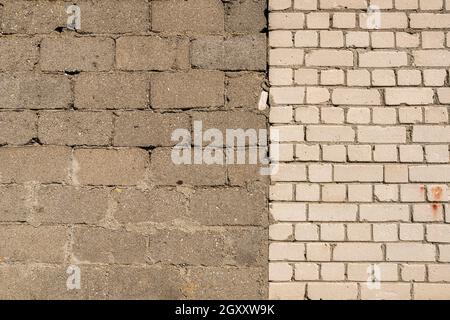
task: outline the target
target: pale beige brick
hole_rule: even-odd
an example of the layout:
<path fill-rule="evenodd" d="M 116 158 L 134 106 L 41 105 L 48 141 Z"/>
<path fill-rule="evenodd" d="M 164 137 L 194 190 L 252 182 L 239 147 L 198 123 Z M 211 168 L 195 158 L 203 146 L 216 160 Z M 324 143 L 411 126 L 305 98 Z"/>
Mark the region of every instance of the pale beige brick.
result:
<path fill-rule="evenodd" d="M 355 132 L 351 127 L 341 126 L 324 126 L 312 125 L 307 127 L 306 132 L 306 137 L 307 141 L 328 142 L 350 142 L 354 141 L 355 137 Z"/>
<path fill-rule="evenodd" d="M 381 97 L 378 90 L 370 89 L 352 89 L 341 88 L 333 90 L 332 99 L 333 104 L 342 105 L 380 105 L 380 101 Z"/>
<path fill-rule="evenodd" d="M 405 12 L 381 12 L 380 17 L 381 15 L 381 22 L 380 29 L 404 29 L 408 27 L 408 18 Z M 361 13 L 359 16 L 360 26 L 363 29 L 369 29 L 371 26 L 371 24 L 368 24 L 368 19 L 370 18 L 369 14 L 365 13 Z"/>
<path fill-rule="evenodd" d="M 439 29 L 446 28 L 450 28 L 450 14 L 446 14 L 424 13 L 410 13 L 410 24 L 411 28 L 421 29 L 434 28 Z"/>
<path fill-rule="evenodd" d="M 332 165 L 328 164 L 312 164 L 308 166 L 308 173 L 309 181 L 314 182 L 331 182 L 332 180 L 333 173 L 332 172 L 333 170 Z"/>
<path fill-rule="evenodd" d="M 435 246 L 430 244 L 414 243 L 405 242 L 403 243 L 390 243 L 386 244 L 386 257 L 387 261 L 435 261 Z"/>
<path fill-rule="evenodd" d="M 450 284 L 418 283 L 413 283 L 414 293 L 414 300 L 450 300 Z"/>
<path fill-rule="evenodd" d="M 290 105 L 286 107 L 272 107 L 270 108 L 269 121 L 271 123 L 290 123 L 293 119 L 293 109 Z"/>
<path fill-rule="evenodd" d="M 399 70 L 397 73 L 397 82 L 399 86 L 416 86 L 421 84 L 422 80 L 421 71 L 419 70 Z"/>
<path fill-rule="evenodd" d="M 372 156 L 372 147 L 369 145 L 350 145 L 347 147 L 348 153 L 348 160 L 351 162 L 371 162 Z"/>
<path fill-rule="evenodd" d="M 443 166 L 435 165 L 431 165 L 427 166 L 414 166 L 409 168 L 410 172 L 410 181 L 415 182 L 445 182 L 450 181 L 450 165 L 441 165 Z"/>
<path fill-rule="evenodd" d="M 308 29 L 328 29 L 330 25 L 330 18 L 329 13 L 321 12 L 313 12 L 315 13 L 311 13 L 307 14 L 306 20 L 306 24 Z"/>
<path fill-rule="evenodd" d="M 375 268 L 379 268 L 381 279 L 376 279 L 382 282 L 385 281 L 398 281 L 398 265 L 393 263 L 378 263 L 374 264 L 362 263 L 349 263 L 348 266 L 348 280 L 353 281 L 363 281 L 365 282 L 374 280 L 372 274 Z"/>
<path fill-rule="evenodd" d="M 362 67 L 383 68 L 390 67 L 399 67 L 408 65 L 408 57 L 406 52 L 402 52 L 398 51 L 397 52 L 389 51 L 372 51 L 370 52 L 363 52 L 359 53 L 359 66 Z"/>
<path fill-rule="evenodd" d="M 423 80 L 426 86 L 435 87 L 440 86 L 442 87 L 445 83 L 446 78 L 447 80 L 447 70 L 443 69 L 426 69 L 428 70 L 423 70 Z M 438 92 L 439 94 L 439 90 L 438 88 Z"/>
<path fill-rule="evenodd" d="M 303 65 L 304 59 L 304 53 L 303 49 L 285 48 L 277 48 L 269 50 L 269 65 L 274 66 L 296 66 Z"/>
<path fill-rule="evenodd" d="M 345 278 L 345 264 L 343 263 L 322 263 L 321 266 L 321 276 L 322 280 L 327 281 L 343 281 Z"/>
<path fill-rule="evenodd" d="M 365 143 L 406 143 L 406 127 L 398 127 L 390 126 L 392 127 L 369 126 L 358 126 L 358 142 Z"/>
<path fill-rule="evenodd" d="M 402 202 L 424 202 L 426 193 L 424 185 L 416 184 L 402 184 L 404 185 L 400 185 L 400 198 Z"/>
<path fill-rule="evenodd" d="M 427 222 L 440 221 L 440 222 L 444 221 L 444 216 L 443 209 L 442 205 L 436 204 L 417 204 L 413 206 L 413 221 L 418 222 Z"/>
<path fill-rule="evenodd" d="M 327 88 L 315 87 L 310 87 L 306 88 L 306 103 L 309 104 L 321 104 L 326 103 L 328 102 L 330 98 L 330 94 L 328 89 Z"/>
<path fill-rule="evenodd" d="M 290 281 L 293 275 L 293 269 L 288 263 L 278 262 L 273 262 L 269 263 L 269 281 Z"/>
<path fill-rule="evenodd" d="M 448 145 L 426 145 L 425 148 L 425 156 L 426 162 L 431 163 L 445 163 L 449 162 L 449 150 Z"/>
<path fill-rule="evenodd" d="M 343 70 L 332 69 L 334 70 L 322 70 L 321 73 L 321 84 L 324 85 L 337 85 L 344 84 L 344 81 L 345 75 Z"/>
<path fill-rule="evenodd" d="M 294 153 L 293 154 L 294 145 L 285 143 L 281 144 L 272 143 L 270 146 L 269 151 L 270 157 L 275 161 L 293 161 Z"/>
<path fill-rule="evenodd" d="M 374 161 L 379 162 L 397 162 L 398 160 L 398 153 L 397 146 L 395 145 L 385 144 L 387 145 L 376 145 L 373 153 L 373 157 Z"/>
<path fill-rule="evenodd" d="M 429 281 L 432 282 L 450 282 L 450 265 L 428 265 L 428 273 Z"/>
<path fill-rule="evenodd" d="M 349 185 L 348 188 L 348 195 L 349 201 L 354 202 L 372 202 L 373 198 L 373 190 L 372 185 L 360 184 L 356 184 L 354 185 Z"/>
<path fill-rule="evenodd" d="M 269 9 L 270 10 L 282 10 L 290 8 L 292 4 L 292 1 L 290 0 L 269 0 L 269 5 L 268 3 Z"/>
<path fill-rule="evenodd" d="M 304 100 L 305 96 L 305 88 L 295 87 L 272 87 L 270 90 L 270 97 L 275 104 L 302 104 Z"/>
<path fill-rule="evenodd" d="M 375 48 L 394 48 L 395 46 L 395 41 L 394 32 L 373 32 L 371 35 L 371 39 L 372 47 Z"/>
<path fill-rule="evenodd" d="M 371 224 L 361 223 L 353 223 L 351 224 L 347 224 L 347 236 L 349 241 L 370 241 L 372 237 L 372 226 Z"/>
<path fill-rule="evenodd" d="M 425 265 L 415 264 L 405 264 L 401 265 L 401 276 L 403 281 L 424 281 L 425 279 L 425 274 L 426 270 Z"/>
<path fill-rule="evenodd" d="M 322 157 L 324 161 L 339 162 L 345 162 L 346 160 L 346 149 L 344 145 L 323 145 L 322 148 Z"/>
<path fill-rule="evenodd" d="M 279 142 L 290 142 L 303 141 L 304 139 L 304 127 L 300 125 L 291 125 L 287 126 L 272 126 L 270 130 L 271 134 L 270 140 L 272 141 Z"/>
<path fill-rule="evenodd" d="M 319 121 L 319 108 L 311 106 L 309 107 L 301 107 L 296 109 L 295 112 L 295 120 L 302 123 L 309 123 L 307 124 L 314 123 L 318 123 Z"/>
<path fill-rule="evenodd" d="M 420 4 L 420 9 L 423 10 L 439 10 L 443 9 L 443 0 L 419 0 Z"/>
<path fill-rule="evenodd" d="M 318 78 L 319 80 L 318 71 L 314 69 L 306 69 L 302 68 L 302 69 L 295 70 L 294 79 L 295 77 L 295 83 L 303 85 L 307 84 L 314 85 L 318 84 Z"/>
<path fill-rule="evenodd" d="M 306 221 L 306 205 L 302 203 L 293 203 L 295 202 L 287 203 L 279 203 L 275 202 L 270 204 L 270 213 L 273 219 L 277 221 Z"/>
<path fill-rule="evenodd" d="M 378 223 L 373 225 L 373 237 L 374 241 L 379 242 L 393 242 L 398 241 L 399 238 L 398 233 L 398 226 L 395 224 L 378 224 Z"/>
<path fill-rule="evenodd" d="M 272 174 L 271 179 L 272 177 L 272 181 L 276 182 L 280 181 L 284 182 L 295 181 L 306 181 L 306 166 L 302 164 L 292 163 L 288 163 L 290 164 L 277 164 L 278 168 L 276 173 Z"/>
<path fill-rule="evenodd" d="M 355 13 L 349 12 L 342 12 L 338 13 L 334 13 L 333 16 L 333 26 L 334 28 L 338 28 L 347 29 L 354 28 L 356 24 L 356 17 Z"/>
<path fill-rule="evenodd" d="M 381 244 L 369 243 L 337 243 L 333 251 L 333 259 L 336 261 L 379 261 L 383 260 L 383 255 L 382 248 Z"/>
<path fill-rule="evenodd" d="M 439 107 L 433 106 L 435 107 L 425 107 L 425 123 L 430 124 L 437 124 L 441 123 L 444 124 L 448 123 L 448 114 L 447 107 Z"/>
<path fill-rule="evenodd" d="M 295 47 L 317 47 L 319 43 L 319 36 L 317 31 L 311 31 L 307 30 L 309 31 L 297 31 L 295 34 Z"/>
<path fill-rule="evenodd" d="M 299 264 L 295 264 L 295 280 L 301 281 L 308 280 L 318 280 L 319 278 L 319 265 L 314 263 L 301 263 Z"/>
<path fill-rule="evenodd" d="M 388 222 L 393 221 L 409 221 L 410 217 L 410 211 L 408 205 L 394 204 L 364 204 L 360 206 L 360 221 L 372 221 L 376 222 L 381 221 Z"/>
<path fill-rule="evenodd" d="M 306 253 L 307 261 L 331 261 L 331 248 L 330 244 L 324 243 L 307 243 L 306 246 Z"/>
<path fill-rule="evenodd" d="M 422 146 L 418 145 L 402 145 L 399 147 L 400 157 L 400 161 L 403 162 L 423 162 L 423 150 Z"/>
<path fill-rule="evenodd" d="M 438 245 L 439 253 L 439 261 L 442 262 L 450 262 L 450 245 Z"/>
<path fill-rule="evenodd" d="M 275 261 L 279 260 L 288 261 L 301 261 L 305 259 L 305 245 L 301 243 L 285 242 L 272 242 L 269 246 L 269 257 L 270 261 Z"/>
<path fill-rule="evenodd" d="M 373 157 L 375 162 L 397 162 L 398 160 L 398 153 L 397 146 L 395 145 L 376 145 L 374 148 Z"/>
<path fill-rule="evenodd" d="M 317 241 L 319 238 L 319 230 L 318 225 L 310 223 L 300 223 L 295 225 L 295 239 L 299 241 Z"/>
<path fill-rule="evenodd" d="M 412 10 L 413 9 L 418 9 L 419 5 L 419 0 L 395 0 L 395 8 L 398 9 L 403 10 L 408 9 Z"/>
<path fill-rule="evenodd" d="M 352 108 L 347 111 L 347 121 L 348 123 L 357 124 L 367 124 L 369 123 L 371 118 L 370 109 L 368 108 Z"/>
<path fill-rule="evenodd" d="M 336 184 L 327 184 L 322 186 L 322 201 L 327 202 L 345 202 L 346 198 L 346 191 L 347 193 L 346 185 Z"/>
<path fill-rule="evenodd" d="M 411 300 L 411 285 L 406 283 L 382 283 L 379 289 L 368 288 L 367 285 L 361 285 L 361 299 L 364 300 Z"/>
<path fill-rule="evenodd" d="M 375 182 L 383 180 L 383 166 L 379 165 L 335 165 L 334 170 L 334 178 L 336 182 Z"/>
<path fill-rule="evenodd" d="M 365 0 L 320 0 L 320 8 L 323 9 L 341 9 L 345 8 L 352 9 L 365 9 L 367 4 Z"/>
<path fill-rule="evenodd" d="M 304 13 L 288 13 L 274 12 L 269 13 L 269 30 L 280 29 L 304 29 L 305 17 Z"/>
<path fill-rule="evenodd" d="M 413 51 L 413 55 L 414 61 L 415 66 L 442 67 L 446 67 L 450 66 L 450 52 L 446 50 L 420 50 L 416 51 Z"/>
<path fill-rule="evenodd" d="M 422 108 L 420 107 L 402 107 L 404 108 L 399 108 L 399 117 L 400 123 L 409 123 L 407 124 L 421 123 L 423 120 Z"/>
<path fill-rule="evenodd" d="M 445 46 L 445 36 L 444 32 L 436 31 L 424 31 L 426 32 L 422 32 L 422 48 L 427 49 L 440 48 L 444 48 Z"/>
<path fill-rule="evenodd" d="M 329 282 L 331 283 L 323 282 L 315 282 L 313 283 L 308 283 L 308 298 L 312 300 L 353 300 L 357 299 L 358 292 L 357 283 L 341 283 Z M 339 292 L 339 295 L 336 295 L 335 292 Z"/>
<path fill-rule="evenodd" d="M 424 142 L 437 143 L 450 142 L 450 126 L 414 126 L 413 129 L 413 137 L 412 135 L 413 142 Z"/>
<path fill-rule="evenodd" d="M 330 48 L 339 48 L 344 46 L 344 37 L 343 32 L 339 31 L 320 31 L 320 45 L 321 47 Z"/>
<path fill-rule="evenodd" d="M 405 241 L 423 241 L 424 237 L 424 230 L 423 225 L 419 224 L 400 224 L 399 236 L 400 240 Z"/>
<path fill-rule="evenodd" d="M 293 82 L 293 70 L 288 68 L 279 69 L 277 68 L 272 68 L 269 70 L 269 74 L 270 84 L 273 85 L 291 85 Z"/>
<path fill-rule="evenodd" d="M 371 81 L 370 74 L 371 73 L 367 70 L 348 70 L 347 73 L 347 85 L 350 86 L 369 86 Z"/>
<path fill-rule="evenodd" d="M 375 70 L 373 71 L 372 72 L 372 85 L 375 86 L 394 86 L 396 85 L 396 81 L 395 74 L 393 70 Z"/>
<path fill-rule="evenodd" d="M 346 35 L 346 45 L 347 47 L 351 47 L 362 48 L 369 47 L 370 43 L 370 37 L 368 32 L 356 31 L 349 31 Z"/>
<path fill-rule="evenodd" d="M 385 165 L 384 176 L 384 181 L 390 183 L 395 183 L 408 182 L 408 166 L 406 165 Z"/>
<path fill-rule="evenodd" d="M 377 6 L 381 9 L 392 9 L 393 7 L 393 0 L 370 0 L 370 4 L 373 5 Z"/>
<path fill-rule="evenodd" d="M 269 198 L 272 200 L 278 200 L 282 201 L 285 200 L 287 201 L 292 200 L 293 194 L 292 185 L 290 184 L 284 183 L 286 184 L 277 184 L 270 186 L 269 193 Z"/>
<path fill-rule="evenodd" d="M 293 37 L 291 31 L 278 30 L 276 31 L 270 31 L 269 34 L 269 46 L 272 47 L 292 47 L 293 45 Z"/>
<path fill-rule="evenodd" d="M 312 221 L 355 221 L 357 214 L 357 205 L 351 204 L 309 204 L 309 220 Z"/>
<path fill-rule="evenodd" d="M 337 66 L 335 67 L 342 66 L 353 66 L 353 52 L 346 50 L 341 50 L 324 49 L 320 50 L 313 50 L 306 54 L 305 61 L 306 66 Z"/>
<path fill-rule="evenodd" d="M 323 241 L 344 241 L 345 239 L 345 229 L 344 224 L 337 224 L 325 223 L 320 225 L 320 240 Z"/>
<path fill-rule="evenodd" d="M 396 124 L 397 122 L 397 113 L 396 109 L 392 108 L 374 108 L 372 112 L 372 119 L 374 124 Z"/>
<path fill-rule="evenodd" d="M 319 145 L 313 145 L 297 144 L 296 147 L 296 158 L 301 161 L 319 161 L 320 157 L 320 149 Z"/>
<path fill-rule="evenodd" d="M 374 192 L 375 197 L 378 201 L 383 202 L 393 202 L 398 201 L 399 197 L 398 185 L 375 185 Z"/>
<path fill-rule="evenodd" d="M 320 185 L 316 184 L 297 184 L 296 187 L 296 200 L 299 201 L 319 201 L 320 199 Z"/>
<path fill-rule="evenodd" d="M 296 283 L 292 282 L 280 283 L 274 283 L 270 282 L 269 285 L 269 300 L 303 300 L 305 296 L 306 288 L 306 283 Z"/>
<path fill-rule="evenodd" d="M 294 0 L 294 9 L 303 10 L 316 10 L 317 8 L 317 4 L 318 0 Z"/>
<path fill-rule="evenodd" d="M 282 241 L 290 239 L 293 235 L 293 226 L 292 224 L 284 223 L 276 223 L 278 224 L 273 224 L 269 226 L 269 236 L 270 240 L 275 240 Z"/>
<path fill-rule="evenodd" d="M 322 108 L 321 111 L 321 117 L 322 123 L 329 124 L 340 124 L 344 123 L 345 117 L 344 109 L 336 107 L 332 107 L 334 108 Z"/>
<path fill-rule="evenodd" d="M 448 243 L 450 243 L 450 225 L 432 224 L 430 224 L 426 226 L 426 237 L 429 242 Z"/>
<path fill-rule="evenodd" d="M 402 104 L 413 105 L 418 105 L 433 104 L 433 99 L 434 93 L 431 88 L 386 88 L 385 93 L 386 105 L 398 105 Z"/>
<path fill-rule="evenodd" d="M 450 88 L 438 88 L 438 90 L 437 91 L 440 103 L 446 103 L 444 104 L 450 103 Z"/>
<path fill-rule="evenodd" d="M 398 48 L 415 48 L 419 47 L 420 43 L 420 33 L 410 34 L 412 33 L 402 32 L 397 32 L 396 35 L 396 43 Z"/>

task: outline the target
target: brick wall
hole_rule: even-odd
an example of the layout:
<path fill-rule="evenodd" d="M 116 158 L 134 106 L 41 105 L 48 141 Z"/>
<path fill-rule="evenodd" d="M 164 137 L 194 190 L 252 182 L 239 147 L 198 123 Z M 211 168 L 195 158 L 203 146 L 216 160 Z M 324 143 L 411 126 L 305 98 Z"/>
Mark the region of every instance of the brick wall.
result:
<path fill-rule="evenodd" d="M 271 147 L 278 152 L 279 172 L 272 177 L 270 210 L 271 214 L 269 260 L 270 298 L 317 299 L 450 299 L 450 224 L 449 192 L 450 174 L 449 153 L 450 131 L 448 110 L 450 102 L 449 74 L 450 60 L 450 0 L 271 0 L 269 4 L 269 54 L 271 93 L 270 123 L 280 134 Z"/>
<path fill-rule="evenodd" d="M 267 294 L 267 199 L 266 182 L 256 173 L 255 166 L 216 166 L 197 165 L 175 166 L 170 159 L 172 131 L 178 128 L 191 129 L 193 120 L 202 120 L 205 127 L 220 125 L 228 128 L 245 123 L 262 128 L 266 128 L 266 116 L 256 109 L 266 66 L 265 1 L 173 0 L 32 1 L 2 0 L 0 9 L 0 298 L 146 298 L 265 298 Z M 81 29 L 76 32 L 66 29 L 66 7 L 75 3 L 81 8 Z M 81 290 L 70 290 L 66 287 L 68 266 L 81 268 Z"/>

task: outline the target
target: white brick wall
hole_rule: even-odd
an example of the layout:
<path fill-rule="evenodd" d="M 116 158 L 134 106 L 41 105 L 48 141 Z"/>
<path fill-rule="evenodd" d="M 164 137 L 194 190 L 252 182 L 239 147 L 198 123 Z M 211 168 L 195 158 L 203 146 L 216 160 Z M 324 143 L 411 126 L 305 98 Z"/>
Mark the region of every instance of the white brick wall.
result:
<path fill-rule="evenodd" d="M 449 154 L 450 132 L 449 118 L 450 90 L 450 2 L 442 0 L 405 1 L 401 0 L 269 0 L 269 52 L 271 95 L 270 123 L 281 130 L 278 155 L 281 162 L 279 172 L 272 177 L 271 193 L 270 260 L 269 290 L 271 299 L 450 299 L 450 216 L 449 207 L 450 167 Z M 381 9 L 379 29 L 371 29 L 366 22 L 371 19 L 367 10 L 369 3 L 378 5 Z M 381 276 L 381 285 L 366 283 L 375 276 Z"/>

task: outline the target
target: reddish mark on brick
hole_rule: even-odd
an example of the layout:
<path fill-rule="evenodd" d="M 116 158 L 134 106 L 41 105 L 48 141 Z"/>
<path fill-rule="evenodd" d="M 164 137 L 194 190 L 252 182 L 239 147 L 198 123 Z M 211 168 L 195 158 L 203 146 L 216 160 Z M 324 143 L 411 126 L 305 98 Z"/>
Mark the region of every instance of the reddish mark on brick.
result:
<path fill-rule="evenodd" d="M 424 186 L 420 186 L 420 190 L 422 193 L 425 192 L 425 187 Z"/>
<path fill-rule="evenodd" d="M 439 205 L 435 203 L 433 204 L 432 205 L 432 209 L 433 215 L 437 215 L 438 213 Z"/>
<path fill-rule="evenodd" d="M 440 201 L 442 199 L 442 195 L 443 191 L 441 187 L 440 186 L 436 186 L 437 187 L 433 187 L 431 190 L 434 202 L 435 201 Z"/>

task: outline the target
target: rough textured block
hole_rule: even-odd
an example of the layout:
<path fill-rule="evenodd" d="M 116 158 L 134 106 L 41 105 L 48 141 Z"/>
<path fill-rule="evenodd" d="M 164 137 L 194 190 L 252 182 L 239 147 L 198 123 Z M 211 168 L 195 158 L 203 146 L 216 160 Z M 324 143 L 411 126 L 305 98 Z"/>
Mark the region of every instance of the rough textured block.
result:
<path fill-rule="evenodd" d="M 107 71 L 113 68 L 114 60 L 114 42 L 111 38 L 91 37 L 53 37 L 51 38 L 46 38 L 42 40 L 40 53 L 41 55 L 41 69 L 45 71 Z"/>
<path fill-rule="evenodd" d="M 122 37 L 116 40 L 116 58 L 117 68 L 123 70 L 130 70 L 134 71 L 145 70 L 158 70 L 185 69 L 189 68 L 189 43 L 187 38 L 170 37 L 164 38 L 154 36 L 138 37 L 135 36 L 131 37 Z"/>

